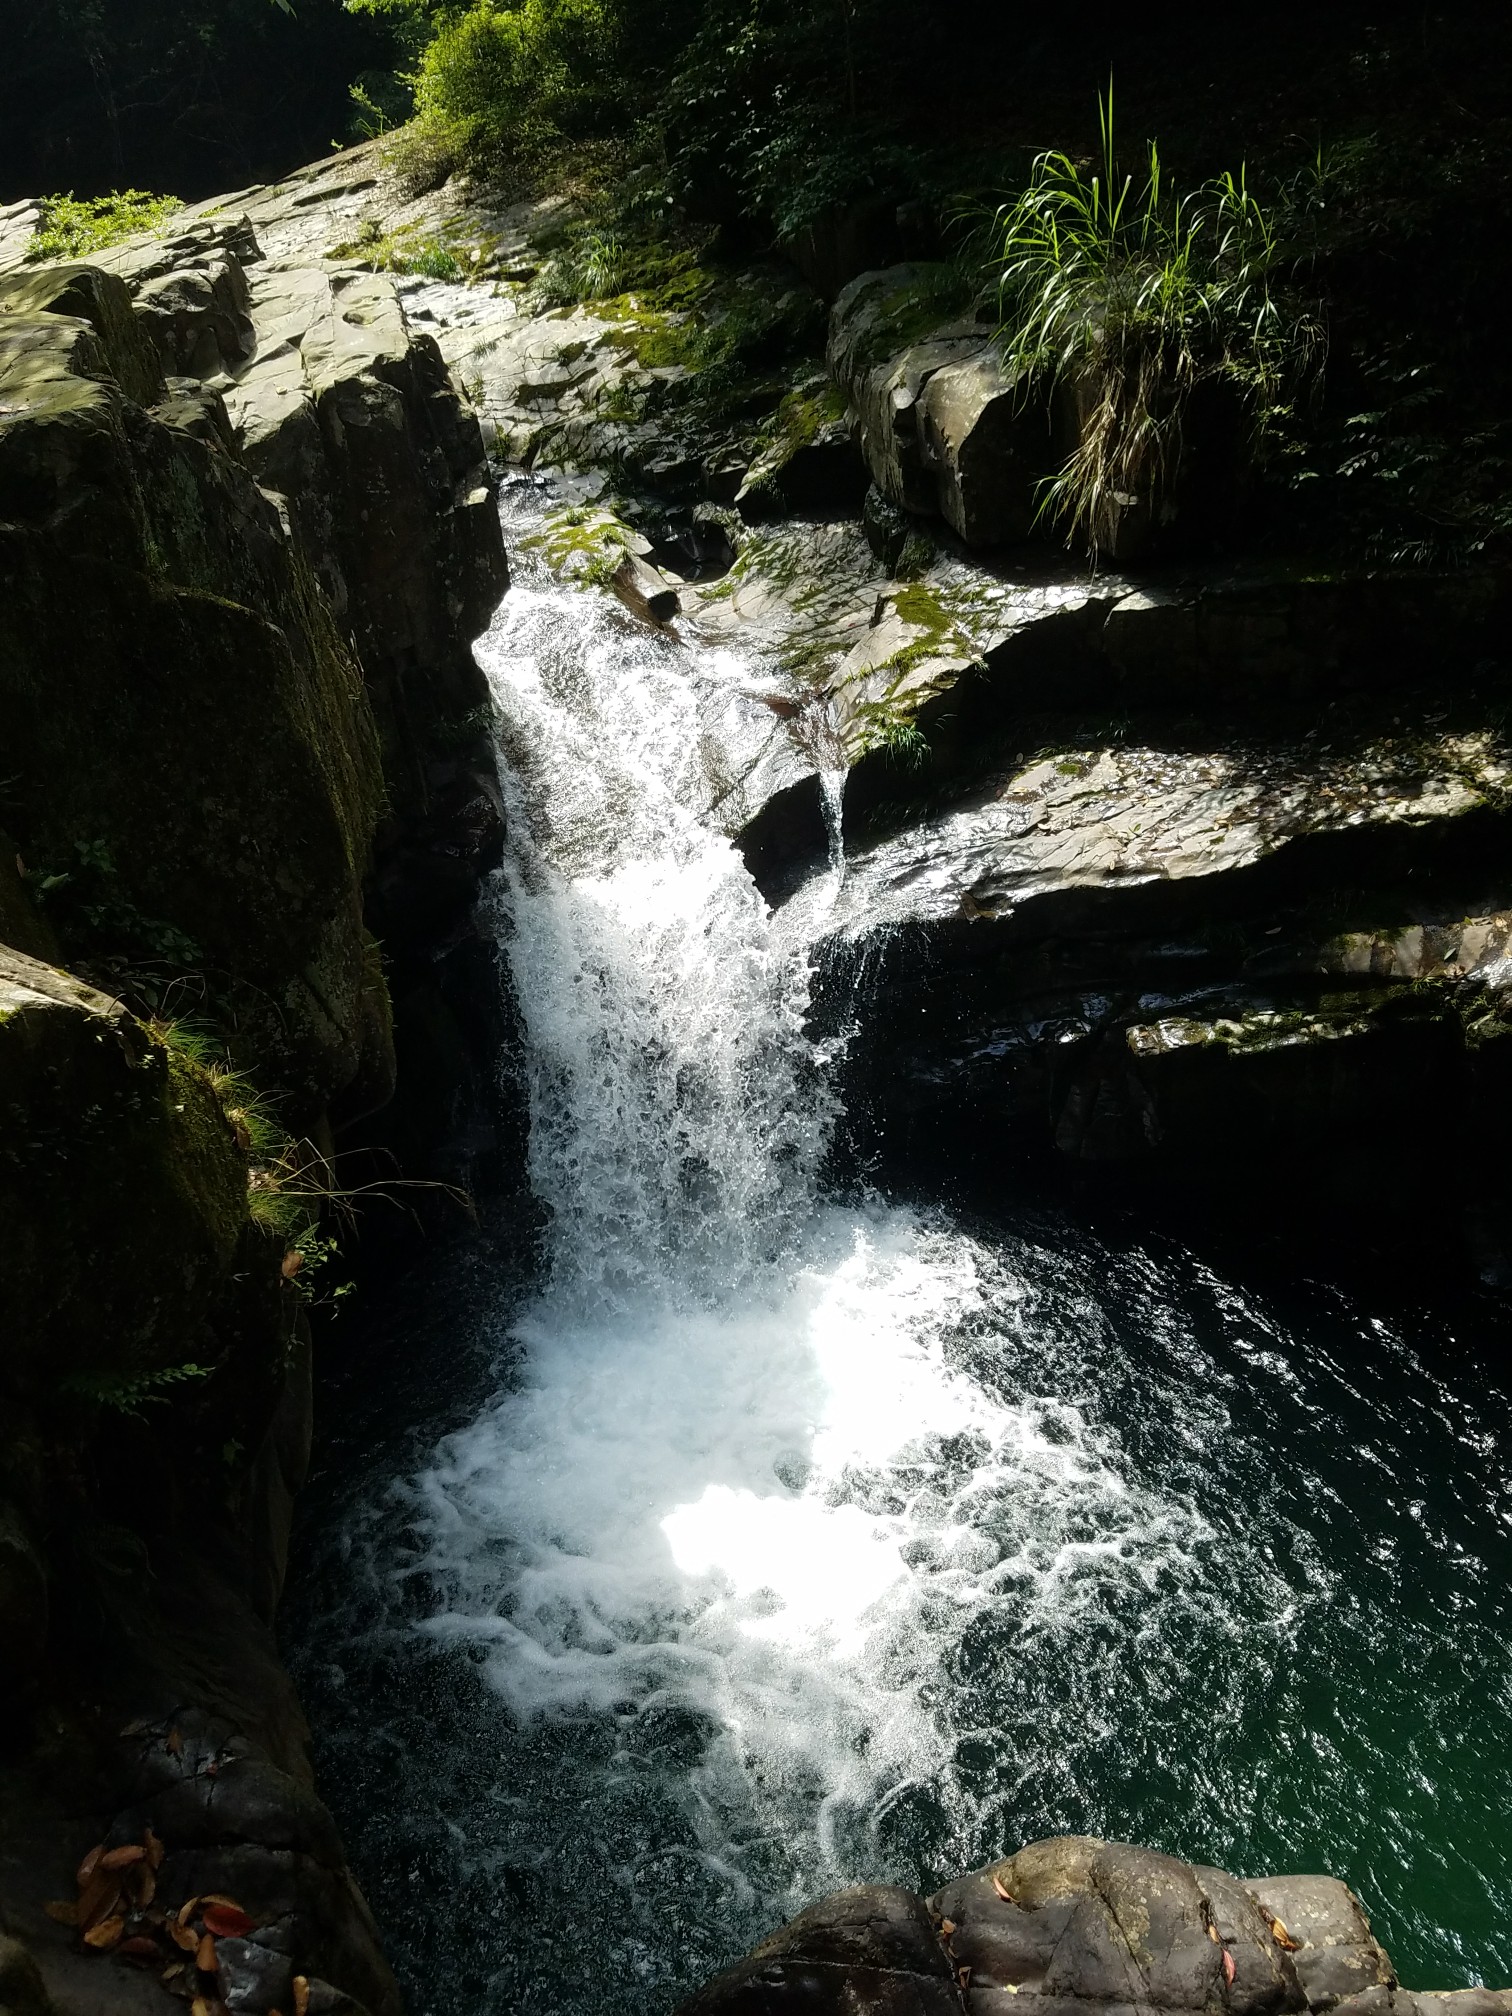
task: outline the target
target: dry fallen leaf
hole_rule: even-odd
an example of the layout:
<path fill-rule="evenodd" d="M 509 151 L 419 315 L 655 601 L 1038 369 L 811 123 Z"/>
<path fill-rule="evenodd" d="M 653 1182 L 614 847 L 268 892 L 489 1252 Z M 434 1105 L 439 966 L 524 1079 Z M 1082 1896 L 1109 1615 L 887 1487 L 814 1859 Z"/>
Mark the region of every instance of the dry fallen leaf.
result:
<path fill-rule="evenodd" d="M 161 1866 L 165 1852 L 164 1844 L 149 1825 L 144 1831 L 143 1840 L 145 1858 L 150 1868 L 155 1871 Z"/>
<path fill-rule="evenodd" d="M 161 1952 L 155 1940 L 145 1934 L 137 1934 L 124 1940 L 118 1949 L 123 1956 L 154 1961 L 161 1959 Z"/>
<path fill-rule="evenodd" d="M 285 1252 L 281 1265 L 281 1272 L 284 1279 L 292 1279 L 301 1271 L 305 1263 L 305 1256 L 296 1250 L 291 1249 Z"/>
<path fill-rule="evenodd" d="M 241 1910 L 240 1906 L 236 1899 L 224 1893 L 205 1893 L 198 1901 L 204 1905 L 226 1907 L 235 1910 Z"/>
<path fill-rule="evenodd" d="M 1271 1920 L 1271 1930 L 1276 1943 L 1287 1951 L 1294 1952 L 1300 1950 L 1300 1942 L 1293 1938 L 1285 1924 L 1278 1917 Z"/>
<path fill-rule="evenodd" d="M 161 1977 L 165 1983 L 175 1980 L 182 1976 L 185 1971 L 185 1963 L 181 1961 L 175 1961 L 164 1968 Z"/>
<path fill-rule="evenodd" d="M 197 1951 L 199 1942 L 198 1935 L 190 1928 L 170 1919 L 167 1928 L 170 1936 L 176 1946 L 187 1952 Z"/>
<path fill-rule="evenodd" d="M 207 1932 L 200 1940 L 197 1947 L 195 1964 L 200 1973 L 213 1974 L 217 1973 L 216 1946 L 214 1937 Z"/>
<path fill-rule="evenodd" d="M 134 1843 L 115 1848 L 104 1853 L 100 1859 L 99 1868 L 106 1870 L 117 1871 L 128 1868 L 144 1859 L 146 1851 L 140 1843 Z"/>
<path fill-rule="evenodd" d="M 310 1993 L 308 1979 L 302 1975 L 293 1976 L 292 1988 L 294 2016 L 308 2016 Z"/>
<path fill-rule="evenodd" d="M 939 1927 L 940 1935 L 948 1938 L 956 1931 L 956 1923 L 948 1919 L 941 1919 Z"/>
<path fill-rule="evenodd" d="M 203 1921 L 208 1931 L 219 1937 L 244 1937 L 254 1929 L 254 1922 L 239 1906 L 220 1903 L 208 1905 L 203 1914 Z"/>
<path fill-rule="evenodd" d="M 82 1859 L 76 1872 L 76 1883 L 81 1890 L 89 1883 L 96 1873 L 101 1859 L 105 1852 L 104 1844 L 101 1843 L 92 1848 Z"/>
<path fill-rule="evenodd" d="M 133 1867 L 128 1878 L 128 1882 L 134 1894 L 136 1904 L 141 1908 L 152 1904 L 156 1891 L 156 1877 L 151 1866 L 145 1861 Z"/>
<path fill-rule="evenodd" d="M 123 1936 L 125 1925 L 124 1915 L 114 1914 L 91 1926 L 83 1935 L 84 1943 L 95 1950 L 108 1950 L 116 1945 Z"/>
<path fill-rule="evenodd" d="M 196 1996 L 191 2006 L 191 2016 L 216 2016 L 216 2004 L 204 1996 Z"/>
<path fill-rule="evenodd" d="M 202 1901 L 198 1895 L 188 1899 L 179 1910 L 177 1916 L 180 1925 L 187 1925 L 198 1909 Z"/>
<path fill-rule="evenodd" d="M 1231 1985 L 1234 1981 L 1236 1970 L 1233 1954 L 1225 1947 L 1222 1958 L 1223 1971 L 1226 1982 Z"/>
<path fill-rule="evenodd" d="M 183 1750 L 183 1737 L 179 1728 L 175 1724 L 168 1732 L 166 1739 L 166 1747 L 170 1754 L 177 1756 L 181 1755 Z"/>
<path fill-rule="evenodd" d="M 1221 1943 L 1219 1934 L 1215 1925 L 1209 1922 L 1207 1929 L 1209 1939 L 1215 1944 Z"/>
<path fill-rule="evenodd" d="M 992 1879 L 993 1888 L 999 1898 L 1005 1901 L 1013 1901 L 1012 1893 L 998 1874 L 994 1873 Z"/>
<path fill-rule="evenodd" d="M 122 1900 L 122 1888 L 118 1877 L 112 1872 L 98 1871 L 81 1894 L 78 1903 L 78 1924 L 86 1929 L 115 1913 Z"/>
<path fill-rule="evenodd" d="M 962 1966 L 957 1969 L 957 1978 L 960 1988 L 963 1993 L 969 1990 L 972 1972 L 971 1966 Z"/>
<path fill-rule="evenodd" d="M 74 1900 L 55 1900 L 45 1903 L 44 1909 L 47 1916 L 55 1922 L 69 1926 L 78 1926 L 78 1903 Z"/>

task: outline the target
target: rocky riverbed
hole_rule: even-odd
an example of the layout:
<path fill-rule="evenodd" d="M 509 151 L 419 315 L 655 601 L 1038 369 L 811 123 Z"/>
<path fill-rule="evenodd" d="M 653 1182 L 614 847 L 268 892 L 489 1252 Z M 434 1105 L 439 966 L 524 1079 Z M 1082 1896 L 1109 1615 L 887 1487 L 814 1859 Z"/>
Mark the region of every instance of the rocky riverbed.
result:
<path fill-rule="evenodd" d="M 1306 556 L 1160 555 L 1131 532 L 1115 573 L 1022 541 L 1034 458 L 984 336 L 919 263 L 856 276 L 819 261 L 830 301 L 778 260 L 725 271 L 712 305 L 551 300 L 541 284 L 570 203 L 556 195 L 496 205 L 459 186 L 409 194 L 376 145 L 176 215 L 154 234 L 72 267 L 24 265 L 34 209 L 0 215 L 0 1100 L 7 1259 L 0 1291 L 0 1694 L 10 1718 L 0 1773 L 0 2006 L 33 2016 L 147 2009 L 171 1994 L 234 2010 L 397 2011 L 399 1994 L 311 1768 L 273 1626 L 311 1433 L 307 1247 L 258 1197 L 289 1171 L 262 1148 L 242 1077 L 274 1087 L 306 1188 L 331 1192 L 333 1157 L 361 1153 L 434 1185 L 520 1179 L 513 1012 L 475 899 L 505 845 L 496 714 L 471 648 L 508 584 L 496 491 L 530 489 L 532 565 L 617 592 L 659 646 L 689 727 L 673 790 L 682 813 L 738 848 L 786 943 L 812 952 L 811 1032 L 845 1049 L 843 1149 L 853 1167 L 1087 1169 L 1268 1195 L 1279 1218 L 1345 1191 L 1379 1245 L 1413 1231 L 1426 1265 L 1500 1284 L 1508 1268 L 1497 1118 L 1509 1096 L 1512 874 L 1502 577 L 1311 567 Z M 1043 1843 L 929 1898 L 876 1889 L 817 1904 L 687 2009 L 1003 2010 L 1020 2000 L 1129 2007 L 1505 2016 L 1506 1996 L 1407 1996 L 1347 1890 L 1323 1877 L 1236 1881 L 1143 1851 L 1078 1840 Z M 766 317 L 734 391 L 705 392 L 701 326 L 750 320 Z M 1450 1173 L 1416 1147 L 1425 1116 L 1478 1116 Z M 208 1018 L 230 1043 L 217 1063 L 173 1030 Z"/>

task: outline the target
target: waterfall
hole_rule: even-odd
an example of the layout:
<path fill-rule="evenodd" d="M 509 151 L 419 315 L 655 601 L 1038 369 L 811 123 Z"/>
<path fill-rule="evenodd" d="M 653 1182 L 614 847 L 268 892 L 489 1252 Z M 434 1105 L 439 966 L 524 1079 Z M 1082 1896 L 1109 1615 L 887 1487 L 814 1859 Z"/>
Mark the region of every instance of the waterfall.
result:
<path fill-rule="evenodd" d="M 1399 1480 L 1404 1507 L 1434 1496 L 1433 1477 L 1480 1473 L 1405 1340 L 1368 1330 L 1368 1374 L 1339 1308 L 1297 1339 L 1257 1302 L 1180 1254 L 1111 1247 L 1052 1223 L 974 1231 L 942 1213 L 827 1195 L 820 1172 L 837 1114 L 831 1057 L 804 1028 L 812 960 L 791 904 L 778 930 L 732 846 L 700 821 L 698 683 L 748 690 L 753 668 L 637 627 L 609 596 L 555 582 L 528 554 L 480 652 L 500 711 L 511 838 L 492 896 L 523 1022 L 531 1181 L 549 1219 L 539 1282 L 493 1328 L 493 1397 L 394 1488 L 394 1595 L 382 1642 L 404 1633 L 439 1663 L 418 1712 L 439 1789 L 417 1789 L 409 1751 L 394 1823 L 441 1798 L 449 1883 L 467 1887 L 468 1995 L 414 2005 L 447 2016 L 595 2016 L 611 1991 L 660 2010 L 824 1888 L 867 1879 L 924 1885 L 1046 1831 L 1109 1831 L 1233 1866 L 1354 1866 L 1321 1835 L 1359 1815 L 1359 1777 L 1420 1707 L 1440 1607 L 1404 1618 L 1371 1522 L 1387 1518 L 1374 1478 Z M 1508 1696 L 1512 1638 L 1459 1621 L 1444 1727 L 1476 1719 L 1468 1697 Z M 1339 1673 L 1330 1742 L 1311 1745 L 1311 1677 Z M 825 782 L 834 875 L 842 866 L 839 771 Z M 1406 1871 L 1403 1823 L 1389 1815 L 1380 1867 Z M 540 510 L 524 488 L 511 505 L 514 550 Z M 1381 1584 L 1366 1601 L 1345 1581 L 1364 1561 Z"/>
<path fill-rule="evenodd" d="M 843 1207 L 824 1198 L 817 1175 L 834 1116 L 826 1059 L 804 1032 L 810 955 L 774 932 L 736 851 L 687 811 L 681 783 L 693 726 L 678 648 L 632 627 L 613 602 L 525 573 L 480 650 L 504 723 L 511 843 L 496 895 L 526 1037 L 532 1184 L 549 1213 L 547 1280 L 514 1332 L 523 1355 L 518 1383 L 444 1448 L 417 1487 L 441 1609 L 427 1628 L 480 1647 L 490 1684 L 521 1722 L 585 1713 L 641 1716 L 674 1697 L 698 1731 L 680 1791 L 702 1853 L 766 1915 L 858 1870 L 855 1831 L 950 1773 L 950 1734 L 927 1699 L 941 1660 L 1006 1579 L 1034 1605 L 1084 1577 L 1179 1587 L 1207 1536 L 1202 1518 L 1129 1483 L 1114 1447 L 1072 1403 L 992 1393 L 959 1363 L 950 1341 L 984 1323 L 1016 1325 L 1032 1297 L 996 1254 L 897 1208 Z M 839 769 L 822 774 L 835 870 L 842 866 Z"/>
<path fill-rule="evenodd" d="M 828 846 L 829 865 L 837 884 L 844 878 L 845 869 L 843 803 L 847 769 L 826 767 L 819 771 L 822 807 Z"/>

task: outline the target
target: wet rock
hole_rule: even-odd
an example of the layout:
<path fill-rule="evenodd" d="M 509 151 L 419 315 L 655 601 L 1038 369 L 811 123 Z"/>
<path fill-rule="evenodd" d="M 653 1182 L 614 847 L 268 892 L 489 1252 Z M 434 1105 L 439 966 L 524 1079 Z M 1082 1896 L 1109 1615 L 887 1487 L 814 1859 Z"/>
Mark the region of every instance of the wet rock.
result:
<path fill-rule="evenodd" d="M 921 1900 L 903 1889 L 865 1885 L 821 1900 L 755 1948 L 745 1961 L 714 1980 L 679 2007 L 678 2016 L 816 2016 L 863 2010 L 882 2016 L 955 2016 L 960 2007 L 950 1965 Z"/>
<path fill-rule="evenodd" d="M 1346 1885 L 1334 1878 L 1301 1875 L 1264 1877 L 1248 1885 L 1264 1912 L 1284 1925 L 1289 1936 L 1299 1944 L 1291 1959 L 1312 2010 L 1326 2010 L 1370 1988 L 1394 1988 L 1396 1978 L 1387 1954 L 1373 1936 L 1359 1899 Z"/>
<path fill-rule="evenodd" d="M 1147 1849 L 1088 1837 L 1053 1837 L 946 1886 L 923 1903 L 906 1891 L 865 1887 L 823 1899 L 682 2005 L 677 2016 L 765 2016 L 766 2011 L 861 2011 L 916 2016 L 961 2009 L 968 2016 L 1152 2015 L 1159 2011 L 1231 2012 L 1231 2016 L 1289 2016 L 1335 2009 L 1353 2016 L 1509 2016 L 1512 1996 L 1481 1989 L 1414 1996 L 1397 1989 L 1389 1960 L 1371 1936 L 1358 1902 L 1342 1883 L 1323 1877 L 1267 1877 L 1248 1882 Z M 1374 1984 L 1338 2001 L 1337 1987 L 1350 1975 Z M 1285 1901 L 1291 1916 L 1281 1924 L 1276 1905 Z"/>
<path fill-rule="evenodd" d="M 624 604 L 644 620 L 658 625 L 666 623 L 679 613 L 680 603 L 677 592 L 655 568 L 633 553 L 626 553 L 613 575 L 611 585 Z"/>

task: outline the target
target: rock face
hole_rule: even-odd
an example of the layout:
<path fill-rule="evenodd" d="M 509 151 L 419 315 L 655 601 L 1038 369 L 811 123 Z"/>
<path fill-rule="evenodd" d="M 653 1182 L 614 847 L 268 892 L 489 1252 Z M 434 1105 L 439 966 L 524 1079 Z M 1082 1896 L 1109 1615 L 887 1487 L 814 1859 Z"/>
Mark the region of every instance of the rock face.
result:
<path fill-rule="evenodd" d="M 938 513 L 969 546 L 989 547 L 1024 538 L 1032 527 L 1037 506 L 1036 485 L 1056 467 L 1050 422 L 1041 403 L 1030 403 L 1002 364 L 989 327 L 969 318 L 948 319 L 950 269 L 938 266 L 899 266 L 862 274 L 842 290 L 832 309 L 827 359 L 832 375 L 851 407 L 857 439 L 873 482 L 890 502 L 916 513 Z"/>
<path fill-rule="evenodd" d="M 782 2016 L 782 2012 L 876 2012 L 876 2016 L 1009 2016 L 1069 2016 L 1112 2009 L 1133 2016 L 1168 2010 L 1258 2016 L 1347 2011 L 1350 2016 L 1506 2016 L 1512 1996 L 1479 1990 L 1416 1996 L 1402 1991 L 1355 1895 L 1334 1878 L 1283 1875 L 1244 1881 L 1149 1850 L 1087 1837 L 1059 1837 L 1037 1843 L 924 1899 L 897 1888 L 863 1887 L 823 1899 L 682 2005 L 677 2016 Z"/>
<path fill-rule="evenodd" d="M 330 1818 L 312 1789 L 304 1726 L 271 1629 L 310 1442 L 310 1338 L 289 1225 L 257 1204 L 249 1089 L 172 1025 L 209 1021 L 295 1133 L 324 1142 L 389 1100 L 399 1054 L 408 1091 L 444 1110 L 454 1079 L 493 1070 L 438 1014 L 449 960 L 476 961 L 466 916 L 502 838 L 483 682 L 469 652 L 507 578 L 478 428 L 429 339 L 412 335 L 391 282 L 369 274 L 264 262 L 253 231 L 237 216 L 194 220 L 89 265 L 0 272 L 0 812 L 0 1208 L 6 1227 L 0 1310 L 0 1923 L 30 1954 L 0 1939 L 0 2005 L 70 2016 L 141 2008 L 161 1990 L 48 1915 L 89 1848 L 158 1841 L 157 1907 L 213 1892 L 233 1896 L 252 1923 L 217 1947 L 216 2007 L 287 2012 L 303 1975 L 311 2009 L 394 2016 L 398 1996 Z M 161 1922 L 136 1910 L 127 1935 L 167 1946 Z"/>

